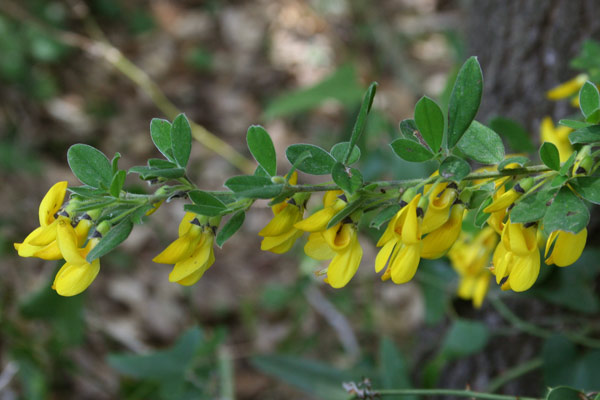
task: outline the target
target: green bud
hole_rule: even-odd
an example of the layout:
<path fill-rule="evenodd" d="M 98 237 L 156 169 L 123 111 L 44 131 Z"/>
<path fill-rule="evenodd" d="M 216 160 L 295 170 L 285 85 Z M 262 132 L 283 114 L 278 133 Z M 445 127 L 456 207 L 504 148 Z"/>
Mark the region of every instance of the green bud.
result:
<path fill-rule="evenodd" d="M 408 203 L 415 197 L 417 193 L 415 189 L 413 188 L 408 188 L 403 194 L 401 198 L 401 200 L 406 201 L 404 202 Z"/>
<path fill-rule="evenodd" d="M 275 176 L 271 177 L 271 182 L 275 184 L 285 184 L 286 182 L 285 178 L 280 176 Z"/>

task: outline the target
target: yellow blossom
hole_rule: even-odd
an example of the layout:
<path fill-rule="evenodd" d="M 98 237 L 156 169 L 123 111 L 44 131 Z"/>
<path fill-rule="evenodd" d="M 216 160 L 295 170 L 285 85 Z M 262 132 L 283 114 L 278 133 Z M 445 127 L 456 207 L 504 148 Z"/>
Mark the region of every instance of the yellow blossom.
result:
<path fill-rule="evenodd" d="M 386 230 L 379 240 L 377 246 L 382 248 L 377 255 L 375 263 L 375 269 L 378 273 L 387 265 L 387 269 L 381 278 L 384 280 L 391 278 L 394 283 L 398 284 L 405 283 L 411 280 L 415 274 L 420 261 L 422 244 L 421 239 L 422 212 L 417 206 L 422 195 L 418 194 L 397 213 L 390 221 Z"/>
<path fill-rule="evenodd" d="M 542 121 L 540 127 L 541 142 L 549 142 L 555 145 L 559 152 L 560 163 L 565 162 L 570 157 L 573 152 L 573 148 L 568 138 L 569 134 L 573 131 L 571 128 L 564 126 L 559 126 L 555 127 L 554 123 L 550 117 L 545 117 Z"/>
<path fill-rule="evenodd" d="M 52 287 L 60 296 L 73 296 L 82 292 L 87 289 L 99 273 L 100 265 L 100 260 L 96 259 L 89 263 L 85 259 L 87 255 L 99 242 L 99 238 L 91 238 L 84 248 L 77 249 L 77 255 L 70 254 L 65 257 L 66 262 L 59 270 L 56 275 Z M 62 233 L 58 235 L 61 239 Z"/>
<path fill-rule="evenodd" d="M 425 234 L 431 232 L 444 224 L 448 220 L 450 212 L 450 208 L 457 197 L 456 185 L 453 183 L 449 184 L 445 182 L 443 183 L 435 183 L 428 196 L 428 205 L 423 219 L 422 228 L 422 233 Z"/>
<path fill-rule="evenodd" d="M 210 224 L 207 218 L 188 212 L 185 215 L 179 226 L 179 238 L 174 241 L 164 250 L 153 259 L 154 262 L 165 264 L 175 264 L 169 276 L 169 280 L 180 284 L 186 286 L 192 285 L 198 281 L 206 271 L 215 262 L 213 243 L 214 245 L 214 230 L 216 227 Z"/>
<path fill-rule="evenodd" d="M 421 258 L 428 259 L 434 259 L 442 257 L 450 249 L 457 239 L 461 231 L 462 223 L 465 207 L 461 202 L 453 206 L 450 212 L 450 216 L 444 224 L 435 230 L 426 235 L 422 240 Z"/>
<path fill-rule="evenodd" d="M 546 95 L 549 100 L 558 100 L 570 97 L 578 93 L 581 88 L 585 83 L 589 79 L 587 74 L 579 74 L 574 78 L 555 87 L 548 91 L 547 91 Z"/>
<path fill-rule="evenodd" d="M 587 238 L 587 228 L 585 228 L 577 234 L 563 231 L 555 231 L 550 234 L 546 243 L 546 248 L 544 256 L 546 264 L 550 265 L 554 264 L 560 267 L 568 266 L 574 263 L 581 255 L 585 246 Z"/>
<path fill-rule="evenodd" d="M 343 195 L 343 191 L 339 190 L 335 191 L 329 191 L 325 193 L 323 200 L 324 208 L 316 212 L 307 218 L 294 224 L 294 227 L 306 232 L 319 232 L 325 230 L 328 223 L 338 212 L 346 206 L 347 202 L 338 197 Z"/>

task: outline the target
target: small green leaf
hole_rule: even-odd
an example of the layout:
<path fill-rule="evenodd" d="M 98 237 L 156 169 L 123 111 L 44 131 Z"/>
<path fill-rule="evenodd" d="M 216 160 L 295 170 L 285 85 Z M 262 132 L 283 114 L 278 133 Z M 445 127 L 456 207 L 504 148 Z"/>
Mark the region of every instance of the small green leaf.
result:
<path fill-rule="evenodd" d="M 496 164 L 500 162 L 504 159 L 504 147 L 501 139 L 495 131 L 476 121 L 473 121 L 458 143 L 458 147 L 467 157 L 484 164 Z"/>
<path fill-rule="evenodd" d="M 571 184 L 576 192 L 582 197 L 586 200 L 594 204 L 600 204 L 600 177 L 593 177 L 579 177 L 573 180 Z"/>
<path fill-rule="evenodd" d="M 587 396 L 582 392 L 572 388 L 564 386 L 559 387 L 550 388 L 547 395 L 546 400 L 578 400 L 587 399 Z"/>
<path fill-rule="evenodd" d="M 153 142 L 158 150 L 169 160 L 175 162 L 173 155 L 171 143 L 171 124 L 169 121 L 162 119 L 155 118 L 151 120 L 150 128 L 151 136 Z"/>
<path fill-rule="evenodd" d="M 417 127 L 416 122 L 412 119 L 406 119 L 401 121 L 399 125 L 399 129 L 401 134 L 403 138 L 411 140 L 415 142 L 423 144 L 425 143 Z"/>
<path fill-rule="evenodd" d="M 421 162 L 429 160 L 433 158 L 434 154 L 426 148 L 420 144 L 414 141 L 407 139 L 400 138 L 393 141 L 390 145 L 395 154 L 401 158 L 408 161 L 413 162 Z"/>
<path fill-rule="evenodd" d="M 364 95 L 362 104 L 354 126 L 352 132 L 349 142 L 349 146 L 343 159 L 343 164 L 347 165 L 354 147 L 357 142 L 363 131 L 367 121 L 367 117 L 371 109 L 374 97 L 376 93 L 377 86 L 377 82 L 372 82 Z"/>
<path fill-rule="evenodd" d="M 238 231 L 241 227 L 245 219 L 245 212 L 242 210 L 234 214 L 225 224 L 218 232 L 216 238 L 216 242 L 219 247 L 222 247 L 224 243 Z"/>
<path fill-rule="evenodd" d="M 208 217 L 221 215 L 227 209 L 225 204 L 219 200 L 219 199 L 208 193 L 200 190 L 193 190 L 188 193 L 189 198 L 193 201 L 195 206 L 193 211 L 201 215 L 210 216 Z"/>
<path fill-rule="evenodd" d="M 111 251 L 126 239 L 127 239 L 133 228 L 133 223 L 129 218 L 125 218 L 115 226 L 111 228 L 108 232 L 88 254 L 86 260 L 91 263 L 92 261 L 105 255 Z"/>
<path fill-rule="evenodd" d="M 363 179 L 362 175 L 359 170 L 354 168 L 350 168 L 346 172 L 346 168 L 341 162 L 337 162 L 334 166 L 331 173 L 333 179 L 336 184 L 342 189 L 350 194 L 354 194 L 363 184 Z"/>
<path fill-rule="evenodd" d="M 376 216 L 372 219 L 369 225 L 371 228 L 380 229 L 382 225 L 391 220 L 394 216 L 401 208 L 400 204 L 395 204 L 385 208 Z"/>
<path fill-rule="evenodd" d="M 574 233 L 578 233 L 587 226 L 590 216 L 589 211 L 583 202 L 567 187 L 562 187 L 552 202 L 545 215 L 543 221 L 544 230 L 547 235 L 555 231 L 564 231 Z"/>
<path fill-rule="evenodd" d="M 314 175 L 325 175 L 330 174 L 333 167 L 336 161 L 327 151 L 317 146 L 309 144 L 296 144 L 289 146 L 286 150 L 286 156 L 288 160 L 292 165 L 296 165 L 296 160 L 307 150 L 310 154 L 310 158 L 307 158 L 296 166 L 297 169 L 303 172 Z"/>
<path fill-rule="evenodd" d="M 444 128 L 444 117 L 442 111 L 435 101 L 424 95 L 416 104 L 414 114 L 414 120 L 422 137 L 429 146 L 431 150 L 435 153 L 439 152 L 443 140 Z"/>
<path fill-rule="evenodd" d="M 463 65 L 459 72 L 450 97 L 448 115 L 448 135 L 447 140 L 448 144 L 448 148 L 453 148 L 459 141 L 464 133 L 468 128 L 475 117 L 479 108 L 483 90 L 483 78 L 481 69 L 478 61 L 476 57 L 470 57 Z"/>
<path fill-rule="evenodd" d="M 84 184 L 97 188 L 109 188 L 113 176 L 111 164 L 105 155 L 99 150 L 91 146 L 84 144 L 75 144 L 70 147 L 67 153 L 67 157 L 68 163 L 74 175 Z"/>
<path fill-rule="evenodd" d="M 88 198 L 92 198 L 99 197 L 107 193 L 106 192 L 105 190 L 97 189 L 90 186 L 77 186 L 75 187 L 68 187 L 68 190 L 73 193 L 81 197 Z"/>
<path fill-rule="evenodd" d="M 593 125 L 592 123 L 575 120 L 566 119 L 563 119 L 559 120 L 559 125 L 566 126 L 572 129 L 577 130 L 581 129 L 586 128 Z"/>
<path fill-rule="evenodd" d="M 477 211 L 476 212 L 474 219 L 474 223 L 478 228 L 482 228 L 483 226 L 486 222 L 490 215 L 489 213 L 485 213 L 483 210 L 493 202 L 491 195 L 486 200 L 481 203 Z"/>
<path fill-rule="evenodd" d="M 530 159 L 528 157 L 522 156 L 514 156 L 506 159 L 501 162 L 498 166 L 498 171 L 502 171 L 505 170 L 508 165 L 515 163 L 519 165 L 519 167 L 524 167 L 531 163 Z"/>
<path fill-rule="evenodd" d="M 118 162 L 121 157 L 121 154 L 118 152 L 116 152 L 112 160 L 111 159 L 112 171 L 113 177 L 118 170 Z"/>
<path fill-rule="evenodd" d="M 544 142 L 540 148 L 539 152 L 540 158 L 545 165 L 552 169 L 556 171 L 560 171 L 560 161 L 559 152 L 555 145 L 550 142 Z"/>
<path fill-rule="evenodd" d="M 583 114 L 588 122 L 598 122 L 596 121 L 589 121 L 590 116 L 600 108 L 600 94 L 596 86 L 592 82 L 588 81 L 581 87 L 579 94 L 579 100 L 580 108 Z"/>
<path fill-rule="evenodd" d="M 126 175 L 126 171 L 122 170 L 118 170 L 114 175 L 110 186 L 110 191 L 111 195 L 118 198 L 125 181 Z"/>
<path fill-rule="evenodd" d="M 463 159 L 456 156 L 448 156 L 440 165 L 439 170 L 439 174 L 445 179 L 456 181 L 460 181 L 470 173 L 471 169 L 470 165 Z"/>
<path fill-rule="evenodd" d="M 192 139 L 191 132 L 191 128 L 189 122 L 184 114 L 179 114 L 174 120 L 170 130 L 171 143 L 171 147 L 173 154 L 174 160 L 180 167 L 185 168 L 188 162 L 191 150 L 191 143 Z"/>
<path fill-rule="evenodd" d="M 488 124 L 490 128 L 496 132 L 507 141 L 509 147 L 515 152 L 520 152 L 531 153 L 536 149 L 531 140 L 529 134 L 525 128 L 517 122 L 507 118 L 501 117 L 496 117 L 491 119 Z"/>
<path fill-rule="evenodd" d="M 326 228 L 328 229 L 334 226 L 349 216 L 360 207 L 363 203 L 365 199 L 359 198 L 344 206 L 345 207 L 336 214 L 334 216 L 329 222 Z"/>
<path fill-rule="evenodd" d="M 172 162 L 161 159 L 152 158 L 148 160 L 148 166 L 153 168 L 156 169 L 170 169 L 177 168 L 177 164 L 176 164 Z"/>
<path fill-rule="evenodd" d="M 185 168 L 180 168 L 160 169 L 151 167 L 143 166 L 135 166 L 129 169 L 129 173 L 135 173 L 139 174 L 141 179 L 147 180 L 156 178 L 175 179 L 185 176 Z"/>
<path fill-rule="evenodd" d="M 255 176 L 259 176 L 263 177 L 270 178 L 270 176 L 269 174 L 262 166 L 258 165 L 253 175 Z"/>
<path fill-rule="evenodd" d="M 237 197 L 258 198 L 270 199 L 279 195 L 284 185 L 279 185 L 273 184 L 269 178 L 258 176 L 249 176 L 243 175 L 241 176 L 235 176 L 229 179 L 225 182 L 224 186 L 233 191 Z"/>
<path fill-rule="evenodd" d="M 480 322 L 460 319 L 457 319 L 447 333 L 442 344 L 441 353 L 449 359 L 454 359 L 468 356 L 476 353 L 482 350 L 486 345 L 490 335 L 487 326 Z"/>
<path fill-rule="evenodd" d="M 559 171 L 559 174 L 563 176 L 567 176 L 573 165 L 574 164 L 577 153 L 577 151 L 574 151 L 568 159 L 564 162 Z"/>
<path fill-rule="evenodd" d="M 520 200 L 510 211 L 510 218 L 512 223 L 526 223 L 541 220 L 544 216 L 548 207 L 547 203 L 553 196 L 556 192 L 556 190 L 541 190 Z"/>
<path fill-rule="evenodd" d="M 593 143 L 600 142 L 600 125 L 593 125 L 588 127 L 582 128 L 573 132 L 569 133 L 569 140 L 572 144 L 583 143 Z"/>
<path fill-rule="evenodd" d="M 96 199 L 96 201 L 90 202 L 86 202 L 85 205 L 80 205 L 77 207 L 77 211 L 80 212 L 88 211 L 96 209 L 106 208 L 116 203 L 118 200 L 113 197 L 101 197 Z"/>
<path fill-rule="evenodd" d="M 549 185 L 550 188 L 558 188 L 562 186 L 568 179 L 568 177 L 563 175 L 560 175 L 553 178 Z"/>
<path fill-rule="evenodd" d="M 260 166 L 271 176 L 275 176 L 277 172 L 276 157 L 276 152 L 272 141 L 266 130 L 262 126 L 254 125 L 249 127 L 246 138 L 248 147 L 251 153 Z"/>
<path fill-rule="evenodd" d="M 478 209 L 482 203 L 491 197 L 491 191 L 489 190 L 474 190 L 468 202 L 468 209 Z"/>
<path fill-rule="evenodd" d="M 336 161 L 342 162 L 345 155 L 349 146 L 349 142 L 341 142 L 334 145 L 331 149 L 330 153 Z M 352 151 L 352 153 L 346 165 L 351 165 L 359 160 L 361 155 L 360 147 L 355 146 Z"/>

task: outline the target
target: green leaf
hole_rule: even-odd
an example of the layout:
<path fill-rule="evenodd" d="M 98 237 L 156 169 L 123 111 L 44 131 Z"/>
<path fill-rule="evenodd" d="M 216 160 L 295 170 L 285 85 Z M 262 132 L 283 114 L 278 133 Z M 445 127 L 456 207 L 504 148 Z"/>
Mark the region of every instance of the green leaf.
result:
<path fill-rule="evenodd" d="M 162 119 L 155 118 L 151 120 L 150 128 L 151 136 L 153 142 L 158 150 L 169 160 L 174 162 L 175 160 L 173 154 L 171 143 L 171 124 L 169 121 Z"/>
<path fill-rule="evenodd" d="M 238 231 L 241 227 L 245 219 L 245 211 L 241 210 L 234 214 L 225 224 L 218 232 L 216 238 L 216 242 L 219 247 L 222 247 L 224 243 Z"/>
<path fill-rule="evenodd" d="M 105 190 L 98 189 L 88 186 L 77 186 L 75 187 L 68 187 L 68 190 L 73 193 L 81 197 L 88 198 L 92 198 L 99 197 L 107 193 L 106 192 Z"/>
<path fill-rule="evenodd" d="M 448 115 L 448 148 L 453 148 L 459 141 L 464 133 L 468 128 L 475 117 L 479 108 L 483 89 L 483 78 L 481 69 L 478 61 L 476 57 L 470 57 L 463 65 L 459 72 L 450 97 Z"/>
<path fill-rule="evenodd" d="M 541 220 L 544 216 L 548 207 L 547 204 L 556 192 L 556 190 L 542 190 L 523 198 L 510 210 L 510 218 L 512 223 L 526 223 Z"/>
<path fill-rule="evenodd" d="M 470 173 L 471 169 L 470 165 L 463 159 L 456 156 L 448 156 L 440 165 L 439 170 L 439 174 L 445 179 L 456 181 L 460 181 Z"/>
<path fill-rule="evenodd" d="M 600 142 L 600 125 L 593 125 L 588 127 L 577 130 L 569 134 L 569 140 L 572 144 L 583 143 L 593 143 Z"/>
<path fill-rule="evenodd" d="M 564 386 L 560 387 L 550 388 L 547 395 L 546 400 L 578 400 L 587 399 L 587 396 L 582 392 L 572 388 Z"/>
<path fill-rule="evenodd" d="M 148 166 L 153 168 L 156 169 L 170 169 L 177 168 L 177 164 L 170 161 L 168 161 L 161 159 L 152 158 L 148 160 Z"/>
<path fill-rule="evenodd" d="M 547 235 L 554 231 L 564 231 L 574 233 L 578 233 L 587 226 L 590 216 L 589 211 L 583 202 L 567 187 L 562 187 L 556 196 L 553 202 L 548 209 L 543 220 L 544 230 Z"/>
<path fill-rule="evenodd" d="M 105 208 L 114 204 L 119 201 L 113 197 L 101 197 L 96 199 L 97 201 L 90 202 L 86 202 L 84 206 L 80 205 L 77 207 L 77 211 L 80 212 L 88 211 L 96 209 Z"/>
<path fill-rule="evenodd" d="M 594 204 L 600 204 L 600 177 L 579 177 L 570 182 L 576 192 L 582 197 L 586 200 Z"/>
<path fill-rule="evenodd" d="M 296 165 L 296 160 L 307 151 L 310 153 L 310 158 L 307 158 L 296 166 L 297 169 L 303 172 L 314 175 L 325 175 L 330 174 L 333 167 L 336 161 L 327 151 L 317 146 L 309 144 L 296 144 L 289 146 L 286 150 L 286 156 L 288 160 L 292 165 Z"/>
<path fill-rule="evenodd" d="M 192 139 L 191 132 L 191 128 L 189 122 L 184 114 L 179 114 L 174 120 L 170 130 L 171 146 L 174 160 L 180 167 L 185 168 L 188 162 L 191 150 L 191 143 Z"/>
<path fill-rule="evenodd" d="M 113 177 L 118 170 L 118 161 L 120 160 L 121 156 L 122 155 L 118 152 L 116 152 L 112 160 L 111 159 L 112 171 Z"/>
<path fill-rule="evenodd" d="M 259 176 L 268 178 L 272 177 L 269 174 L 262 166 L 258 165 L 253 175 L 255 176 Z"/>
<path fill-rule="evenodd" d="M 576 155 L 577 157 L 577 151 L 574 151 L 568 159 L 564 162 L 559 171 L 559 174 L 563 176 L 567 176 L 573 165 L 575 161 Z"/>
<path fill-rule="evenodd" d="M 275 176 L 277 172 L 276 157 L 276 152 L 272 141 L 266 130 L 262 126 L 254 125 L 249 127 L 246 138 L 248 147 L 251 153 L 260 166 L 271 176 Z"/>
<path fill-rule="evenodd" d="M 183 168 L 157 169 L 159 168 L 143 166 L 134 166 L 129 169 L 129 173 L 134 173 L 139 174 L 141 179 L 147 180 L 156 178 L 175 179 L 185 176 L 185 169 Z"/>
<path fill-rule="evenodd" d="M 331 173 L 334 181 L 340 188 L 350 194 L 354 194 L 363 184 L 363 179 L 362 175 L 358 169 L 353 168 L 349 168 L 349 171 L 346 171 L 346 167 L 340 162 L 339 162 L 334 165 Z"/>
<path fill-rule="evenodd" d="M 225 182 L 224 186 L 234 192 L 237 197 L 258 198 L 269 199 L 279 195 L 284 185 L 276 185 L 268 178 L 257 176 L 250 176 L 242 175 L 230 178 Z"/>
<path fill-rule="evenodd" d="M 345 155 L 349 146 L 349 142 L 341 142 L 334 145 L 331 149 L 330 153 L 336 161 L 342 162 Z M 355 146 L 352 151 L 352 153 L 346 165 L 351 165 L 359 160 L 361 155 L 360 147 Z"/>
<path fill-rule="evenodd" d="M 114 175 L 110 186 L 110 191 L 111 195 L 117 198 L 119 197 L 120 193 L 125 181 L 126 175 L 126 171 L 122 170 L 118 170 Z"/>
<path fill-rule="evenodd" d="M 515 163 L 519 165 L 519 167 L 524 167 L 531 163 L 530 159 L 528 157 L 522 156 L 514 156 L 506 159 L 501 162 L 498 166 L 498 171 L 502 171 L 505 170 L 508 165 Z"/>
<path fill-rule="evenodd" d="M 486 345 L 490 335 L 488 328 L 483 323 L 461 319 L 457 319 L 447 333 L 442 344 L 441 352 L 447 359 L 454 359 L 468 356 L 476 353 L 482 350 Z"/>
<path fill-rule="evenodd" d="M 515 152 L 522 152 L 531 153 L 536 149 L 531 140 L 529 134 L 525 128 L 517 122 L 507 118 L 501 117 L 496 117 L 491 119 L 488 124 L 490 128 L 496 132 L 508 142 L 508 146 Z"/>
<path fill-rule="evenodd" d="M 424 145 L 424 141 L 421 135 L 414 119 L 406 119 L 401 121 L 399 125 L 399 129 L 401 134 L 403 138 L 408 139 L 421 144 Z"/>
<path fill-rule="evenodd" d="M 327 100 L 333 99 L 337 100 L 346 106 L 354 107 L 361 99 L 363 95 L 363 90 L 359 84 L 354 67 L 348 64 L 340 67 L 334 73 L 312 87 L 304 88 L 288 93 L 279 96 L 273 99 L 268 103 L 264 112 L 264 118 L 268 120 L 289 115 L 295 115 L 318 106 Z"/>
<path fill-rule="evenodd" d="M 362 133 L 366 124 L 368 115 L 371 109 L 374 97 L 376 93 L 377 85 L 379 85 L 375 82 L 372 82 L 365 94 L 354 126 L 351 135 L 348 147 L 342 163 L 345 165 L 347 165 L 354 147 Z"/>
<path fill-rule="evenodd" d="M 588 122 L 598 122 L 596 121 L 591 121 L 590 118 L 600 107 L 600 94 L 596 86 L 592 82 L 588 81 L 581 87 L 579 94 L 579 100 L 580 108 L 583 114 Z"/>
<path fill-rule="evenodd" d="M 429 146 L 431 150 L 435 153 L 439 152 L 441 146 L 443 141 L 444 127 L 444 117 L 442 111 L 435 101 L 424 95 L 416 104 L 414 114 L 414 120 L 422 137 Z"/>
<path fill-rule="evenodd" d="M 504 159 L 504 147 L 501 138 L 491 129 L 476 121 L 473 121 L 458 143 L 458 147 L 467 157 L 484 164 L 496 164 L 500 162 Z"/>
<path fill-rule="evenodd" d="M 377 229 L 380 229 L 382 225 L 391 220 L 394 216 L 402 207 L 398 204 L 394 204 L 383 209 L 378 215 L 371 219 L 369 227 Z"/>
<path fill-rule="evenodd" d="M 483 228 L 483 226 L 486 222 L 490 215 L 490 214 L 483 211 L 486 207 L 492 203 L 492 198 L 491 196 L 481 203 L 475 214 L 474 220 L 474 224 L 479 228 Z"/>
<path fill-rule="evenodd" d="M 171 348 L 154 352 L 149 354 L 140 355 L 118 354 L 110 354 L 108 357 L 108 364 L 114 369 L 122 374 L 135 378 L 142 379 L 151 379 L 163 381 L 170 380 L 186 375 L 186 371 L 190 368 L 193 361 L 196 357 L 197 352 L 201 347 L 204 341 L 202 333 L 199 328 L 195 327 L 186 331 Z"/>
<path fill-rule="evenodd" d="M 544 142 L 540 148 L 539 152 L 540 158 L 545 165 L 552 169 L 556 171 L 560 171 L 560 161 L 559 152 L 555 145 L 550 142 Z"/>
<path fill-rule="evenodd" d="M 395 154 L 401 158 L 408 161 L 413 162 L 421 162 L 429 160 L 433 158 L 435 155 L 426 148 L 420 144 L 414 141 L 407 139 L 400 138 L 393 141 L 390 145 Z"/>
<path fill-rule="evenodd" d="M 91 263 L 92 261 L 105 255 L 111 251 L 126 239 L 127 239 L 133 228 L 133 224 L 129 218 L 125 218 L 119 223 L 107 232 L 93 249 L 87 254 L 86 260 Z"/>
<path fill-rule="evenodd" d="M 67 157 L 68 163 L 74 175 L 84 184 L 97 188 L 108 188 L 112 180 L 112 167 L 107 157 L 99 150 L 91 146 L 84 144 L 75 144 L 70 147 L 67 153 Z"/>
<path fill-rule="evenodd" d="M 251 360 L 252 365 L 259 370 L 278 379 L 298 388 L 307 393 L 322 399 L 333 400 L 347 400 L 349 397 L 348 393 L 342 388 L 341 382 L 354 380 L 361 377 L 341 371 L 330 365 L 314 361 L 292 356 L 275 354 L 253 357 Z"/>
<path fill-rule="evenodd" d="M 410 383 L 408 365 L 403 355 L 389 338 L 383 338 L 380 343 L 379 350 L 379 358 L 380 362 L 379 371 L 383 389 L 408 389 L 412 387 Z M 416 396 L 386 396 L 386 398 L 393 400 L 416 400 Z"/>
<path fill-rule="evenodd" d="M 206 192 L 199 190 L 193 190 L 188 193 L 189 197 L 194 203 L 195 207 L 193 212 L 195 212 L 201 215 L 210 216 L 208 217 L 221 215 L 227 209 L 226 205 L 217 198 L 210 194 Z"/>
<path fill-rule="evenodd" d="M 592 123 L 582 121 L 566 119 L 563 119 L 559 120 L 559 125 L 566 126 L 572 129 L 577 130 L 581 129 L 586 128 L 593 125 Z"/>
<path fill-rule="evenodd" d="M 365 199 L 358 198 L 345 206 L 345 207 L 332 217 L 328 224 L 326 228 L 328 229 L 334 226 L 349 216 L 360 207 L 363 203 Z"/>

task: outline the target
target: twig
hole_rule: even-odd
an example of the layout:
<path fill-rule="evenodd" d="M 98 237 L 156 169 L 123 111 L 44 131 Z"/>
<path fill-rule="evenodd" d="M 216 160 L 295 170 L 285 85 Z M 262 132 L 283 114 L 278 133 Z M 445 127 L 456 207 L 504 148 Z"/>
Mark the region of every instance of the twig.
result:
<path fill-rule="evenodd" d="M 532 359 L 505 371 L 504 373 L 492 380 L 488 386 L 487 391 L 492 393 L 499 389 L 507 383 L 521 376 L 526 374 L 539 368 L 543 365 L 543 360 L 539 358 Z"/>

